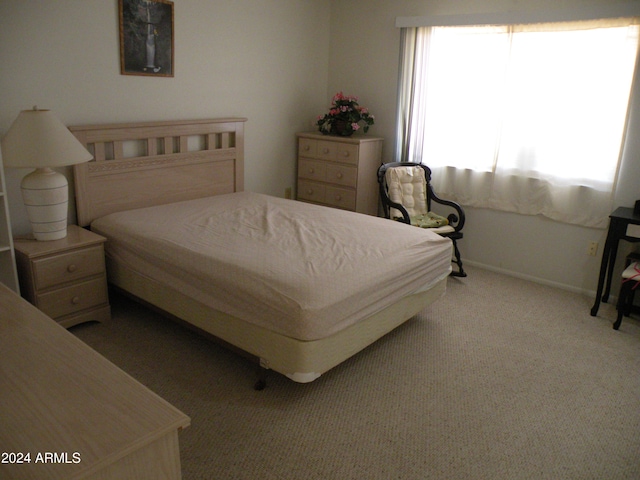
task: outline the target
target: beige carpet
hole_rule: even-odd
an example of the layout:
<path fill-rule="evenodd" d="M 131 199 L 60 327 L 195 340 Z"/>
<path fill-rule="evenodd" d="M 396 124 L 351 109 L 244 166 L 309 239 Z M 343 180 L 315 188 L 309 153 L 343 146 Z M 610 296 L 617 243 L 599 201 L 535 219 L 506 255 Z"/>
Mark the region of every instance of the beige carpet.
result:
<path fill-rule="evenodd" d="M 253 391 L 254 364 L 122 297 L 113 296 L 113 320 L 107 324 L 85 324 L 71 329 L 75 334 L 191 417 L 193 425 L 180 434 L 184 479 L 557 479 L 640 479 L 640 318 L 625 318 L 619 331 L 611 329 L 616 310 L 604 303 L 597 318 L 588 315 L 593 299 L 471 267 L 467 279 L 449 278 L 447 296 L 392 333 L 311 384 L 299 385 L 273 373 L 264 392 Z"/>

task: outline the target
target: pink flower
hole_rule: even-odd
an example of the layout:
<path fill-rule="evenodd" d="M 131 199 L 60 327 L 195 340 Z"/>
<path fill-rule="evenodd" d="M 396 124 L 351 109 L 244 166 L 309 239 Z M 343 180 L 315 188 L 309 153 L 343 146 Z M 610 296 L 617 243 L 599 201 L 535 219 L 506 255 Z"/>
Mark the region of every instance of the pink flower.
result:
<path fill-rule="evenodd" d="M 356 131 L 360 128 L 359 124 L 354 122 L 354 123 L 351 124 L 351 128 L 355 131 Z"/>

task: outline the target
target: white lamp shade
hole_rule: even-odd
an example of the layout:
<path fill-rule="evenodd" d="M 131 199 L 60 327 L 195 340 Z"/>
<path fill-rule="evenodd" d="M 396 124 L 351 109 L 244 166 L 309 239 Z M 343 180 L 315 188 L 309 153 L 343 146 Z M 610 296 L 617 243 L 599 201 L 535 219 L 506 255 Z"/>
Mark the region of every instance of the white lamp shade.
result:
<path fill-rule="evenodd" d="M 77 140 L 64 124 L 60 122 L 50 110 L 25 110 L 20 113 L 1 142 L 4 163 L 5 167 L 29 168 L 58 167 L 86 162 L 93 158 L 83 145 Z"/>

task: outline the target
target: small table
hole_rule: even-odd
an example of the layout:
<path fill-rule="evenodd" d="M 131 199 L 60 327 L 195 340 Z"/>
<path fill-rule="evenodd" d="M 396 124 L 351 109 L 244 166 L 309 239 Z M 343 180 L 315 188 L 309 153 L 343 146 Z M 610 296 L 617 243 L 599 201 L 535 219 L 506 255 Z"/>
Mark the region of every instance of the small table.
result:
<path fill-rule="evenodd" d="M 640 238 L 627 235 L 627 230 L 629 225 L 640 225 L 640 214 L 634 213 L 634 208 L 624 207 L 618 207 L 610 216 L 610 222 L 603 252 L 596 295 L 595 302 L 591 310 L 591 316 L 596 316 L 601 301 L 607 302 L 609 297 L 613 272 L 620 240 L 632 242 L 640 242 Z"/>
<path fill-rule="evenodd" d="M 18 237 L 14 239 L 15 253 L 22 295 L 26 299 L 66 328 L 87 321 L 109 321 L 110 311 L 103 244 L 107 239 L 76 225 L 68 225 L 68 234 L 65 238 L 52 241 L 38 241 L 31 238 Z"/>

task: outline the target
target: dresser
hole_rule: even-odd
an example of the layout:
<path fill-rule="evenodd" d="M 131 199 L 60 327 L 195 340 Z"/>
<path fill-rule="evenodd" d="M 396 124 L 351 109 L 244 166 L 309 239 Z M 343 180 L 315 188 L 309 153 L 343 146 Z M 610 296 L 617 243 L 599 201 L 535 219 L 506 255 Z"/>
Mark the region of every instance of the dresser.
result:
<path fill-rule="evenodd" d="M 365 135 L 355 135 L 351 137 L 334 136 L 317 133 L 298 133 L 297 200 L 373 215 L 377 216 L 379 202 L 378 197 L 377 170 L 381 163 L 382 138 Z"/>
<path fill-rule="evenodd" d="M 0 351 L 2 355 L 2 367 L 0 371 L 0 404 L 2 459 L 0 463 L 0 479 L 94 480 L 177 480 L 181 478 L 179 432 L 190 425 L 189 417 L 134 379 L 4 285 L 0 284 Z"/>
<path fill-rule="evenodd" d="M 67 237 L 52 241 L 37 241 L 33 239 L 16 237 L 14 243 L 21 293 L 26 299 L 63 326 L 68 327 L 87 321 L 107 321 L 110 315 L 103 244 L 106 238 L 74 225 L 69 225 Z"/>

